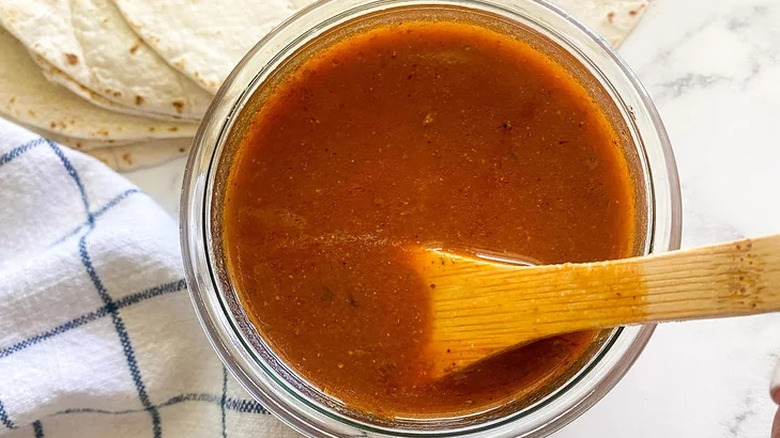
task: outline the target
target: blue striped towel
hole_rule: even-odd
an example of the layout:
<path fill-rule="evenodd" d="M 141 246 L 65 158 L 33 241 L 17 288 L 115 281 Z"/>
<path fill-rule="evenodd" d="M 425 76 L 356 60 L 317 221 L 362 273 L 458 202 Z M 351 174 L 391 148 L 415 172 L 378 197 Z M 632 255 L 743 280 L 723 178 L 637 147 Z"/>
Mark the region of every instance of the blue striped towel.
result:
<path fill-rule="evenodd" d="M 175 221 L 141 191 L 96 160 L 60 146 L 0 119 L 0 225 L 4 232 L 0 244 L 0 434 L 4 437 L 259 437 L 296 436 L 249 397 L 239 385 L 229 377 L 202 333 L 190 304 L 183 275 Z"/>

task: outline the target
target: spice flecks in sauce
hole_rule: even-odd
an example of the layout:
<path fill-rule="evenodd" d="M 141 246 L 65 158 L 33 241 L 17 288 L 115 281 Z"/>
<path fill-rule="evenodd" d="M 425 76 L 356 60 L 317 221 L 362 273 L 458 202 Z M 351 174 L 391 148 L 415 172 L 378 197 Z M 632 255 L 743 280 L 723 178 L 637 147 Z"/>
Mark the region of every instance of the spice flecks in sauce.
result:
<path fill-rule="evenodd" d="M 224 237 L 231 274 L 247 312 L 260 333 L 291 366 L 317 386 L 352 406 L 380 416 L 446 414 L 481 410 L 509 399 L 526 396 L 564 372 L 582 355 L 595 336 L 590 332 L 540 341 L 438 382 L 427 382 L 421 346 L 429 331 L 426 298 L 436 288 L 421 281 L 407 262 L 403 247 L 435 242 L 461 248 L 486 248 L 518 254 L 548 263 L 601 260 L 629 255 L 632 247 L 634 204 L 629 174 L 613 128 L 586 90 L 561 66 L 523 42 L 474 25 L 420 21 L 379 28 L 348 37 L 314 56 L 278 85 L 254 118 L 231 170 L 224 208 Z"/>

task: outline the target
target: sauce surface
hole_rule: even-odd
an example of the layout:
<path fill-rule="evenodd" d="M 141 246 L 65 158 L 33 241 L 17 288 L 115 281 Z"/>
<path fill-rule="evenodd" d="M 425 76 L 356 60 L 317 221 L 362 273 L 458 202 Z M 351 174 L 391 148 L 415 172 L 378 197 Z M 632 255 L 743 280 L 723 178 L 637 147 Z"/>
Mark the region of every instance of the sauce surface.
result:
<path fill-rule="evenodd" d="M 591 261 L 628 256 L 633 250 L 635 202 L 627 164 L 620 151 L 617 134 L 593 98 L 564 68 L 523 42 L 468 23 L 416 21 L 382 27 L 351 36 L 320 51 L 279 82 L 254 117 L 230 169 L 223 213 L 227 266 L 251 322 L 286 362 L 312 383 L 350 406 L 378 416 L 447 415 L 480 410 L 529 395 L 565 372 L 584 354 L 596 334 L 580 333 L 536 342 L 437 382 L 426 379 L 424 345 L 428 330 L 427 296 L 436 291 L 421 281 L 408 263 L 405 247 L 430 245 L 503 251 L 546 263 Z"/>

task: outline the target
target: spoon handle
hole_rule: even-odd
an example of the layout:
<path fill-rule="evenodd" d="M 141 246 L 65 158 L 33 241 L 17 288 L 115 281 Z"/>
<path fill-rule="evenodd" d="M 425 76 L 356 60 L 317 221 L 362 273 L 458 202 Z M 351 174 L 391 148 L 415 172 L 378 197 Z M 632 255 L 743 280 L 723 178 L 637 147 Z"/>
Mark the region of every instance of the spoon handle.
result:
<path fill-rule="evenodd" d="M 464 365 L 494 352 L 528 341 L 570 332 L 634 324 L 755 314 L 780 310 L 780 234 L 698 248 L 606 262 L 556 265 L 524 268 L 481 261 L 448 254 L 435 260 L 435 252 L 428 256 L 439 263 L 426 262 L 425 280 L 437 285 L 431 296 L 433 326 L 430 346 L 435 354 L 441 354 L 456 365 Z"/>

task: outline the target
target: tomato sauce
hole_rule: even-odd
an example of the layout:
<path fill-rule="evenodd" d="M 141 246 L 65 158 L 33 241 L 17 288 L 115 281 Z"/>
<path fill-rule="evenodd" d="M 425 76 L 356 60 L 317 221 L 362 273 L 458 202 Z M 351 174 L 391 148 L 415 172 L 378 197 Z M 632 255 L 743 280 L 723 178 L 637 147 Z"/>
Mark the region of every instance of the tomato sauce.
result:
<path fill-rule="evenodd" d="M 580 333 L 536 342 L 435 382 L 426 379 L 424 345 L 429 328 L 427 296 L 436 291 L 421 281 L 405 256 L 405 248 L 441 245 L 507 252 L 544 263 L 577 262 L 625 257 L 633 252 L 636 217 L 633 186 L 616 131 L 588 90 L 565 68 L 525 42 L 479 26 L 454 22 L 414 21 L 369 29 L 335 42 L 309 58 L 276 84 L 253 118 L 230 169 L 223 210 L 223 233 L 229 271 L 249 318 L 272 348 L 297 372 L 325 392 L 350 406 L 379 417 L 445 415 L 479 411 L 530 395 L 577 364 L 594 341 L 596 333 Z"/>

